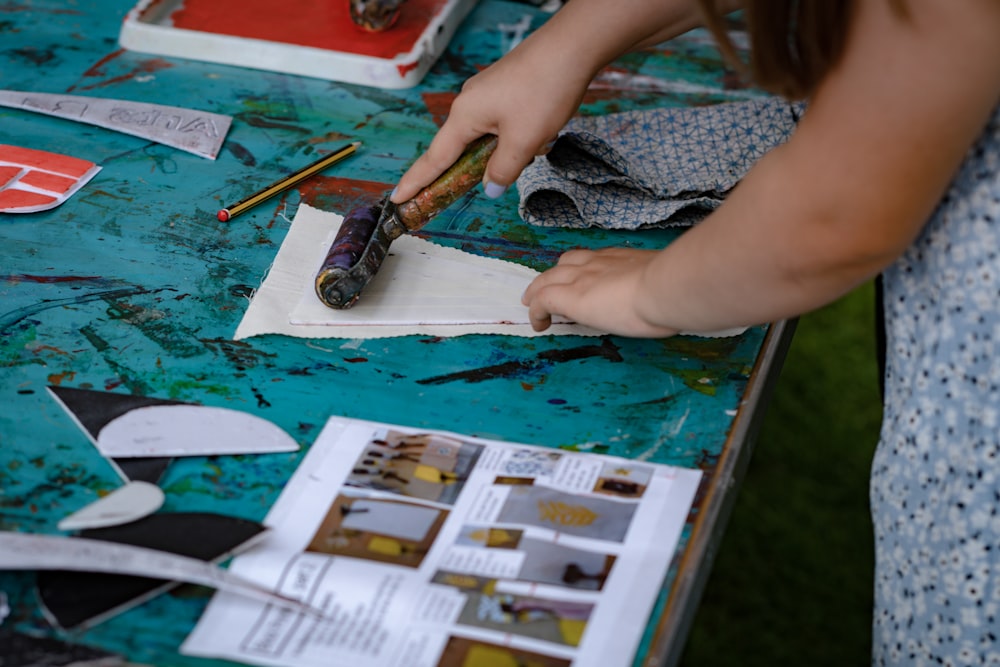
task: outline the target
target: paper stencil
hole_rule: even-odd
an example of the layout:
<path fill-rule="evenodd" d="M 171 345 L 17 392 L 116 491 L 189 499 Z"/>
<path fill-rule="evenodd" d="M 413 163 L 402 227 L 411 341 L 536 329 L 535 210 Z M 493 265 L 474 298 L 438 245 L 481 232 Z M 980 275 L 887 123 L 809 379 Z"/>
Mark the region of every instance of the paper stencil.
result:
<path fill-rule="evenodd" d="M 230 117 L 198 110 L 156 104 L 72 95 L 0 90 L 0 105 L 88 124 L 157 142 L 210 159 L 216 158 L 232 122 Z"/>

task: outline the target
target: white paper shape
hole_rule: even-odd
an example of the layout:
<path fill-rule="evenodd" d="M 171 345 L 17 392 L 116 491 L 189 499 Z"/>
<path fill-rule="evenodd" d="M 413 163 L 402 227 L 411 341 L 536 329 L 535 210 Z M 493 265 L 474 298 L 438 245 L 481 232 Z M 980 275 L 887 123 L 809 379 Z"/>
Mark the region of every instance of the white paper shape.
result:
<path fill-rule="evenodd" d="M 269 421 L 241 411 L 198 405 L 165 405 L 143 407 L 132 410 L 112 420 L 99 431 L 96 445 L 103 456 L 119 458 L 218 455 L 223 454 L 253 454 L 269 452 L 289 452 L 298 450 L 299 446 L 287 433 Z"/>
<path fill-rule="evenodd" d="M 550 335 L 600 336 L 607 332 L 559 321 L 543 332 L 535 332 L 528 323 L 527 308 L 520 304 L 521 293 L 539 272 L 517 264 L 443 247 L 406 234 L 392 243 L 389 256 L 354 307 L 342 311 L 324 306 L 314 294 L 314 279 L 343 217 L 300 204 L 292 225 L 265 280 L 255 294 L 234 335 L 235 340 L 263 334 L 279 334 L 307 338 L 376 338 L 411 335 L 454 336 L 470 334 L 498 334 L 528 337 Z M 694 335 L 720 336 L 737 335 L 746 329 L 741 328 L 720 332 Z"/>
<path fill-rule="evenodd" d="M 230 572 L 213 563 L 154 549 L 94 539 L 0 531 L 0 570 L 43 570 L 52 569 L 134 575 L 199 584 L 315 615 L 323 615 L 320 611 L 299 601 L 281 595 L 255 582 Z"/>
<path fill-rule="evenodd" d="M 58 529 L 66 531 L 105 527 L 119 525 L 137 520 L 156 512 L 164 503 L 165 495 L 159 487 L 151 483 L 140 481 L 132 481 L 62 519 L 57 525 Z"/>

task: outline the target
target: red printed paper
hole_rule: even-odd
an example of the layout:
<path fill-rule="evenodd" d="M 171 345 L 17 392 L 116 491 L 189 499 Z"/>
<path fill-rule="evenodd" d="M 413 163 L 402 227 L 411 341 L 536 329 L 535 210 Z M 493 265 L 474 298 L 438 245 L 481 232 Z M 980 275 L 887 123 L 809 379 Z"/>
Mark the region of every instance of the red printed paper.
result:
<path fill-rule="evenodd" d="M 23 213 L 47 210 L 64 202 L 91 179 L 102 168 L 93 162 L 61 154 L 9 145 L 0 144 L 0 213 Z"/>

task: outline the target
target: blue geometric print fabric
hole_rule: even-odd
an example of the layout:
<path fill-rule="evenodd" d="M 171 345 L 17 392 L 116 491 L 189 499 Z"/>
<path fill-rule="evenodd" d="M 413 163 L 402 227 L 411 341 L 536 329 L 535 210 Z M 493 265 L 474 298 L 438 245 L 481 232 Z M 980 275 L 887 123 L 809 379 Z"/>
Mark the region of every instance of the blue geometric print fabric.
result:
<path fill-rule="evenodd" d="M 527 167 L 517 182 L 520 198 L 519 213 L 525 221 L 535 225 L 621 229 L 692 224 L 717 207 L 753 164 L 770 149 L 788 140 L 805 106 L 776 98 L 763 98 L 744 102 L 724 103 L 706 107 L 665 108 L 572 119 L 561 133 L 550 152 Z"/>

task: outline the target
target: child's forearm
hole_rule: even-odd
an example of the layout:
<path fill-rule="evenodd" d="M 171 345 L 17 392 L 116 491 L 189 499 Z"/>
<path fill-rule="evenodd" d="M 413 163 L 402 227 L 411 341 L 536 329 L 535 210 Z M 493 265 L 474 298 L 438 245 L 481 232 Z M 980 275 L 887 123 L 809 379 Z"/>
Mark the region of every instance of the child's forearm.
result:
<path fill-rule="evenodd" d="M 683 33 L 702 24 L 703 18 L 697 0 L 665 0 L 657 2 L 646 0 L 573 0 L 564 6 L 529 38 L 546 42 L 548 48 L 565 49 L 575 54 L 574 61 L 592 76 L 614 59 L 629 51 L 657 44 Z M 727 0 L 723 4 L 729 10 L 740 4 L 737 0 Z"/>
<path fill-rule="evenodd" d="M 806 312 L 833 300 L 879 272 L 909 247 L 942 197 L 959 166 L 999 101 L 1000 45 L 995 38 L 1000 12 L 996 3 L 966 3 L 959 9 L 928 1 L 909 3 L 910 19 L 900 20 L 886 3 L 863 3 L 859 8 L 847 54 L 819 88 L 793 138 L 758 162 L 720 208 L 649 263 L 636 290 L 636 309 L 644 319 L 685 329 L 708 329 L 772 321 Z"/>
<path fill-rule="evenodd" d="M 637 286 L 634 307 L 643 321 L 670 328 L 708 331 L 780 320 L 812 310 L 834 300 L 875 275 L 896 258 L 919 229 L 919 217 L 908 227 L 894 230 L 894 234 L 881 234 L 879 211 L 861 212 L 849 203 L 826 200 L 823 189 L 805 182 L 805 172 L 796 173 L 795 159 L 781 147 L 762 159 L 747 178 L 731 194 L 723 206 L 652 259 Z"/>

